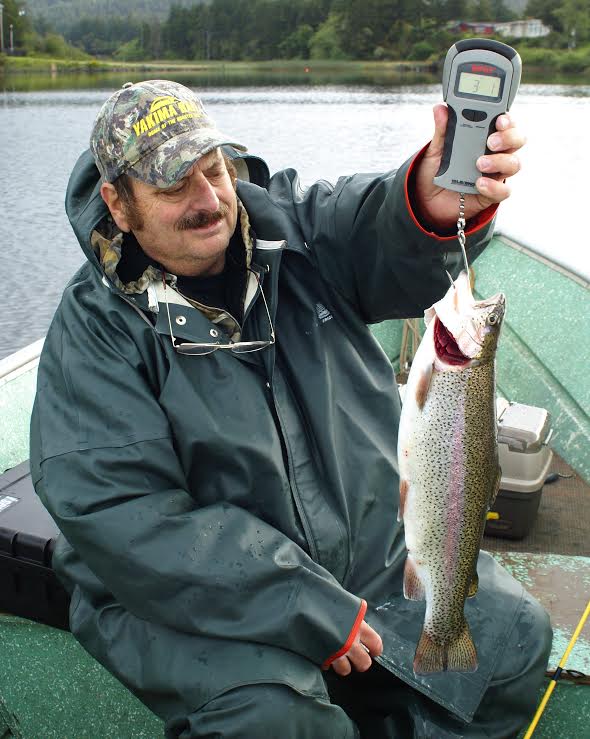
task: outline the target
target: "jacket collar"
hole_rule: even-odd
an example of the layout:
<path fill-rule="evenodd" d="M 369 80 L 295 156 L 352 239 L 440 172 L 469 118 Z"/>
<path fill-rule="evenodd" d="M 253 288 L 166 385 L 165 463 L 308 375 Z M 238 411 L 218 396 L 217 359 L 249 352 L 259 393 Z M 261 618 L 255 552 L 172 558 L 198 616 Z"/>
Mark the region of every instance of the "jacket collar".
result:
<path fill-rule="evenodd" d="M 146 291 L 150 310 L 157 314 L 155 329 L 159 334 L 169 337 L 171 324 L 175 338 L 181 341 L 199 343 L 215 343 L 224 332 L 224 324 L 227 314 L 217 310 L 215 314 L 207 313 L 196 307 L 174 289 L 175 280 L 171 279 L 165 290 L 161 277 L 151 281 Z M 282 255 L 286 245 L 286 241 L 275 241 L 255 240 L 245 298 L 242 340 L 266 339 L 268 335 L 268 320 L 263 302 L 260 298 L 260 290 L 264 290 L 264 294 L 273 325 L 275 324 L 278 299 L 278 276 Z M 267 370 L 271 374 L 274 361 L 274 346 L 260 352 L 247 354 L 242 353 L 233 355 L 247 362 L 259 363 L 260 359 L 255 354 L 262 354 Z M 170 314 L 170 323 L 168 319 L 168 309 Z"/>

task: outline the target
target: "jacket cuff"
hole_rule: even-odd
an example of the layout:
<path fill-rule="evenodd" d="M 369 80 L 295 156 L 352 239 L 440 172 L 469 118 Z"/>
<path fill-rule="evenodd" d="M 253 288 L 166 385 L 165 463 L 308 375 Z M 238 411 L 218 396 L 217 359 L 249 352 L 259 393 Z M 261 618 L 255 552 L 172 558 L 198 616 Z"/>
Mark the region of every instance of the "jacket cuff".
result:
<path fill-rule="evenodd" d="M 409 165 L 406 175 L 404 187 L 406 205 L 409 213 L 414 223 L 419 230 L 426 235 L 441 241 L 453 240 L 457 238 L 456 232 L 443 234 L 435 231 L 420 222 L 412 206 L 412 202 L 414 193 L 414 185 L 415 169 L 422 159 L 426 150 L 430 144 L 428 143 L 414 156 Z M 498 210 L 498 204 L 493 204 L 479 213 L 467 222 L 465 232 L 466 236 L 469 236 L 481 229 L 489 225 Z"/>
<path fill-rule="evenodd" d="M 348 652 L 356 638 L 367 609 L 367 603 L 365 600 L 361 600 L 361 605 L 352 628 L 344 645 L 335 653 L 326 660 L 322 665 L 322 669 L 326 669 L 337 659 Z"/>

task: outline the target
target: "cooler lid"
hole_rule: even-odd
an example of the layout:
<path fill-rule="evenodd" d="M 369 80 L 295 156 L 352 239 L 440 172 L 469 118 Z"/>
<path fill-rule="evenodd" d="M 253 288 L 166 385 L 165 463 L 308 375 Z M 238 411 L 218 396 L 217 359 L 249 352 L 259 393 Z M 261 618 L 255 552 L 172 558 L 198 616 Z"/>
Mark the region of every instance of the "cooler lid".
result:
<path fill-rule="evenodd" d="M 546 409 L 512 402 L 508 402 L 503 399 L 497 403 L 498 417 L 498 442 L 507 444 L 511 449 L 527 452 L 537 451 L 543 444 L 547 442 L 550 429 L 550 415 Z"/>

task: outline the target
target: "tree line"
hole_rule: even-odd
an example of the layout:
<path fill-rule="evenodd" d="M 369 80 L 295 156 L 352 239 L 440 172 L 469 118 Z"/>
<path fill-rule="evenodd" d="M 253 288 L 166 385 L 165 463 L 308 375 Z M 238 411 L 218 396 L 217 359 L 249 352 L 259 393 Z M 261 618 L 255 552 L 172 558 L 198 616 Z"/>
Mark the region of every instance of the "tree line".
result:
<path fill-rule="evenodd" d="M 143 22 L 133 40 L 118 52 L 130 59 L 165 58 L 204 60 L 330 59 L 425 59 L 446 45 L 449 37 L 444 35 L 444 25 L 452 19 L 508 20 L 517 17 L 499 0 L 211 0 L 210 2 L 189 7 L 173 4 L 164 23 Z M 68 39 L 76 45 L 80 42 L 79 27 L 73 26 L 68 33 Z M 91 48 L 86 39 L 86 51 Z"/>
<path fill-rule="evenodd" d="M 89 15 L 77 15 L 66 28 L 57 29 L 41 14 L 22 13 L 26 5 L 18 0 L 4 0 L 4 27 L 13 22 L 17 47 L 29 53 L 58 53 L 60 44 L 80 54 L 129 60 L 170 59 L 202 60 L 335 59 L 371 60 L 406 59 L 420 61 L 439 57 L 457 37 L 446 28 L 450 21 L 512 21 L 518 16 L 500 0 L 213 0 L 192 5 L 174 3 L 164 19 L 135 14 Z M 539 17 L 553 29 L 549 37 L 525 41 L 525 45 L 558 49 L 587 44 L 590 40 L 590 3 L 586 0 L 529 0 L 523 17 Z"/>

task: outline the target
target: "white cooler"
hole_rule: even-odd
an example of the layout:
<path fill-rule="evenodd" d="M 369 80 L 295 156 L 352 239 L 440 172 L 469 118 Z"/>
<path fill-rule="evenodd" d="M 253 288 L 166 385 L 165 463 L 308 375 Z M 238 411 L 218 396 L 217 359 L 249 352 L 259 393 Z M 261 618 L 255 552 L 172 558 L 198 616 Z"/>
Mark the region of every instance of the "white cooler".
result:
<path fill-rule="evenodd" d="M 553 454 L 548 444 L 552 434 L 549 412 L 545 409 L 518 403 L 513 403 L 501 398 L 497 403 L 499 460 L 502 473 L 499 492 L 491 510 L 499 515 L 498 520 L 490 520 L 486 523 L 485 534 L 489 535 L 516 539 L 525 537 L 536 517 L 545 480 L 549 472 Z"/>

